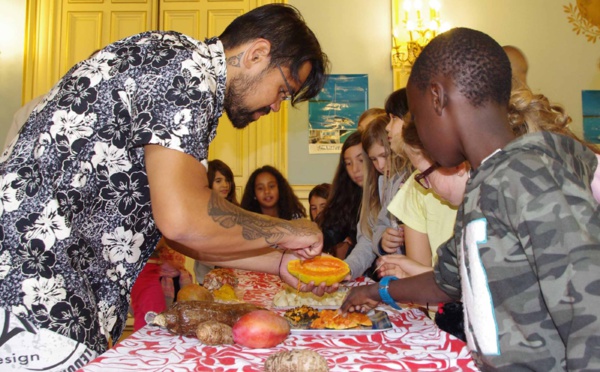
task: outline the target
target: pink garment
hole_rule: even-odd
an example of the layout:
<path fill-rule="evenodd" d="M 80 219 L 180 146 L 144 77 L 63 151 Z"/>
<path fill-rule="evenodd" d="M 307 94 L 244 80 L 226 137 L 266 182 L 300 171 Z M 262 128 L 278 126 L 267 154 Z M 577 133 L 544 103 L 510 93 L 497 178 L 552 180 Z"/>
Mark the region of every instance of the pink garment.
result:
<path fill-rule="evenodd" d="M 191 274 L 185 268 L 185 256 L 171 249 L 161 240 L 158 245 L 153 256 L 146 264 L 140 273 L 132 288 L 131 295 L 131 308 L 133 312 L 134 320 L 134 332 L 146 325 L 145 316 L 148 311 L 159 313 L 171 306 L 175 299 L 174 278 L 178 278 L 179 289 L 184 286 L 193 282 Z"/>
<path fill-rule="evenodd" d="M 595 199 L 599 204 L 600 202 L 600 154 L 596 154 L 597 159 L 598 161 L 598 165 L 595 171 L 593 180 L 591 184 L 591 187 L 593 195 Z"/>
<path fill-rule="evenodd" d="M 134 317 L 134 332 L 146 325 L 145 316 L 148 311 L 159 313 L 166 310 L 166 303 L 160 280 L 161 265 L 152 263 L 146 263 L 133 286 L 131 293 L 131 305 Z"/>

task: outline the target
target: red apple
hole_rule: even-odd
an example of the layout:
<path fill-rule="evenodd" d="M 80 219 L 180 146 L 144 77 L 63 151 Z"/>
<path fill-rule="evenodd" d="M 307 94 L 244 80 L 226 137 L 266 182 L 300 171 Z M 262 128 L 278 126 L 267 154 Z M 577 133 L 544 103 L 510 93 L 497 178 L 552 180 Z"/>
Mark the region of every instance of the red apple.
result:
<path fill-rule="evenodd" d="M 233 338 L 234 342 L 243 346 L 253 348 L 268 348 L 276 346 L 285 340 L 290 332 L 290 326 L 286 319 L 279 315 L 269 310 L 256 310 L 242 316 L 233 326 Z"/>

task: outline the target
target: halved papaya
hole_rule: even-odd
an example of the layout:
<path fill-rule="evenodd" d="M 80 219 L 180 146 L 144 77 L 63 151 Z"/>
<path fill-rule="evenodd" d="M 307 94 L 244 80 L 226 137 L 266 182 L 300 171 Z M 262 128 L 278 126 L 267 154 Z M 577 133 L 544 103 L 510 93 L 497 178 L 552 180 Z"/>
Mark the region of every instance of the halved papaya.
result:
<path fill-rule="evenodd" d="M 288 263 L 288 271 L 302 282 L 307 283 L 314 281 L 315 285 L 318 285 L 324 282 L 329 286 L 335 283 L 341 282 L 350 272 L 350 268 L 344 261 L 332 256 L 318 256 L 311 259 L 303 261 L 299 260 L 293 260 Z"/>

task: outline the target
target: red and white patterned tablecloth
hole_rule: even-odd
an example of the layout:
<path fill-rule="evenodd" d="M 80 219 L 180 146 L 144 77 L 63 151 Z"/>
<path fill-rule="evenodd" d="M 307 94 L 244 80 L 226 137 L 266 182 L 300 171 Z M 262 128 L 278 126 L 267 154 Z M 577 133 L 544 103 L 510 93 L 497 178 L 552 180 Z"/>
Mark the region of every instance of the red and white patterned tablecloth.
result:
<path fill-rule="evenodd" d="M 417 309 L 406 309 L 399 311 L 385 307 L 394 328 L 388 331 L 367 334 L 337 335 L 326 334 L 306 335 L 291 334 L 282 344 L 270 349 L 250 349 L 238 345 L 204 346 L 196 338 L 172 335 L 167 331 L 154 326 L 146 326 L 118 344 L 83 368 L 83 371 L 216 371 L 263 371 L 266 358 L 275 352 L 300 348 L 310 348 L 326 358 L 331 371 L 463 371 L 477 371 L 476 367 L 464 343 L 437 328 L 433 322 Z M 278 277 L 267 274 L 236 270 L 244 296 L 245 301 L 271 308 L 273 296 L 284 287 Z"/>

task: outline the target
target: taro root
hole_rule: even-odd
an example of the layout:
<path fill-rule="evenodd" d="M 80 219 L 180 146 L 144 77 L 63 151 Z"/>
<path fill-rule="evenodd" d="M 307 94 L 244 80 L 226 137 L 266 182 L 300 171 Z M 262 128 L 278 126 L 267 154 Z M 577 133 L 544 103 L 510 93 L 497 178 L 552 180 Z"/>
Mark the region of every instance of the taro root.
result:
<path fill-rule="evenodd" d="M 265 372 L 328 372 L 329 370 L 326 360 L 319 354 L 313 350 L 303 349 L 296 349 L 298 350 L 284 351 L 273 354 L 266 359 L 265 364 Z"/>
<path fill-rule="evenodd" d="M 196 335 L 201 342 L 206 345 L 215 345 L 232 344 L 234 343 L 233 338 L 232 327 L 222 323 L 217 322 L 213 320 L 209 320 L 199 324 L 196 331 Z"/>
<path fill-rule="evenodd" d="M 237 322 L 239 318 L 248 313 L 262 308 L 252 304 L 244 303 L 235 303 L 229 304 L 204 301 L 187 301 L 185 302 L 176 302 L 167 310 L 157 315 L 153 320 L 153 324 L 163 327 L 175 334 L 191 336 L 195 336 L 198 325 L 204 321 L 211 320 L 232 326 Z"/>

